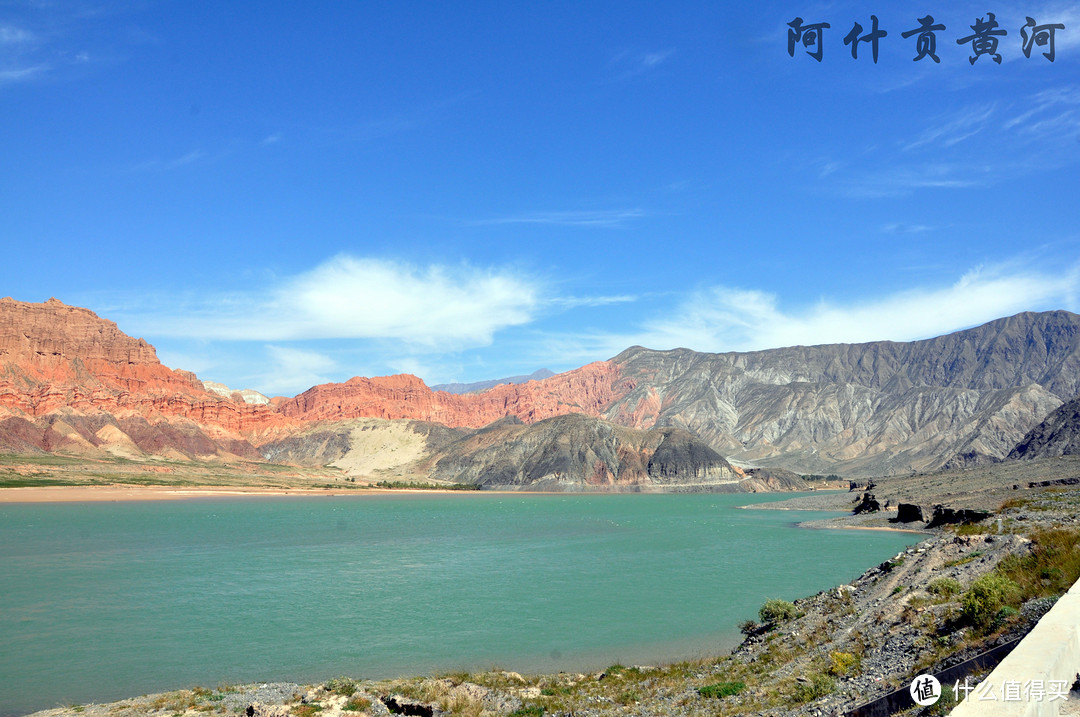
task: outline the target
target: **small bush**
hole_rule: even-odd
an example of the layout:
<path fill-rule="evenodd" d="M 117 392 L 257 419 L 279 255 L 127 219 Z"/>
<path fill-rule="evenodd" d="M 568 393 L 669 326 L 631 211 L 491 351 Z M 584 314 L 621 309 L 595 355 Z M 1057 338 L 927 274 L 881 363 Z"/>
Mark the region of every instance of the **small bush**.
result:
<path fill-rule="evenodd" d="M 989 631 L 993 632 L 1003 627 L 1015 617 L 1021 613 L 1018 610 L 1010 606 L 1004 606 L 997 611 L 990 623 Z"/>
<path fill-rule="evenodd" d="M 771 623 L 778 623 L 793 619 L 797 616 L 797 610 L 794 604 L 791 602 L 779 599 L 769 599 L 763 604 L 759 610 L 759 616 L 762 622 Z"/>
<path fill-rule="evenodd" d="M 936 717 L 943 717 L 948 714 L 958 703 L 952 685 L 942 685 L 941 690 L 941 695 L 937 701 L 931 706 L 926 709 L 925 714 Z"/>
<path fill-rule="evenodd" d="M 837 677 L 843 677 L 857 671 L 861 662 L 860 658 L 853 654 L 848 652 L 834 651 L 830 653 L 830 664 L 828 672 Z"/>
<path fill-rule="evenodd" d="M 1020 594 L 1019 586 L 1013 581 L 994 572 L 983 575 L 976 579 L 965 593 L 962 601 L 964 617 L 974 626 L 981 629 L 987 628 L 1000 609 L 1019 600 Z"/>
<path fill-rule="evenodd" d="M 947 597 L 959 594 L 962 590 L 962 586 L 960 582 L 950 577 L 942 577 L 931 581 L 927 587 L 927 591 L 932 594 Z"/>
<path fill-rule="evenodd" d="M 546 709 L 541 705 L 535 704 L 531 704 L 522 707 L 510 713 L 508 717 L 543 717 Z"/>
<path fill-rule="evenodd" d="M 746 686 L 744 682 L 740 681 L 731 681 L 729 682 L 722 682 L 704 686 L 698 689 L 699 694 L 703 697 L 710 698 L 721 698 L 738 694 L 744 690 Z"/>
<path fill-rule="evenodd" d="M 904 586 L 900 585 L 898 585 L 893 588 L 891 595 L 896 595 L 904 591 Z"/>
<path fill-rule="evenodd" d="M 808 681 L 804 682 L 797 682 L 792 694 L 792 699 L 798 703 L 806 703 L 820 698 L 832 693 L 836 688 L 835 680 L 824 674 L 818 673 L 809 677 Z"/>
<path fill-rule="evenodd" d="M 328 691 L 341 696 L 351 697 L 355 692 L 357 688 L 356 682 L 350 678 L 342 677 L 329 680 L 325 686 Z"/>
<path fill-rule="evenodd" d="M 757 631 L 759 624 L 753 620 L 745 620 L 739 624 L 739 629 L 741 633 L 748 636 L 753 634 Z"/>
<path fill-rule="evenodd" d="M 349 711 L 364 712 L 369 710 L 373 703 L 368 699 L 356 696 L 358 697 L 352 697 L 343 707 L 343 709 Z"/>

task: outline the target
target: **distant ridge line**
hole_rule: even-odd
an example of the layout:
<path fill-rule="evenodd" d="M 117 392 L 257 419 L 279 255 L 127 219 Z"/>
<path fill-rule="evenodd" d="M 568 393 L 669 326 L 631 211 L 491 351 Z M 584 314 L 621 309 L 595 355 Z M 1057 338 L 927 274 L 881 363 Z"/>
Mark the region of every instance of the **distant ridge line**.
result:
<path fill-rule="evenodd" d="M 457 394 L 473 393 L 486 390 L 502 384 L 518 384 L 533 380 L 541 380 L 556 375 L 555 373 L 546 368 L 542 368 L 528 375 L 521 375 L 469 383 L 449 383 L 430 386 L 431 390 Z"/>

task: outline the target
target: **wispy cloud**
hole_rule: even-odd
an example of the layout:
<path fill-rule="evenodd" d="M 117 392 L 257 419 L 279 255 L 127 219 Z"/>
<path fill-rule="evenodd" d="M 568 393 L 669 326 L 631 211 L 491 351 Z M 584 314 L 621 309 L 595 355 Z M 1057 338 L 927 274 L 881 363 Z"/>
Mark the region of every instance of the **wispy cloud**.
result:
<path fill-rule="evenodd" d="M 646 53 L 641 59 L 641 65 L 646 69 L 655 67 L 661 64 L 675 52 L 672 48 L 664 51 Z"/>
<path fill-rule="evenodd" d="M 24 29 L 8 24 L 0 24 L 0 45 L 15 45 L 24 44 L 32 42 L 35 38 L 34 34 Z"/>
<path fill-rule="evenodd" d="M 129 166 L 120 170 L 121 173 L 158 172 L 174 170 L 209 159 L 210 155 L 202 149 L 196 149 L 170 160 L 152 159 Z"/>
<path fill-rule="evenodd" d="M 665 317 L 646 323 L 639 335 L 618 337 L 612 345 L 640 344 L 659 349 L 686 347 L 704 351 L 756 350 L 781 346 L 890 340 L 907 341 L 939 335 L 1026 310 L 1057 308 L 1075 309 L 1080 288 L 1080 264 L 1062 273 L 1052 274 L 1010 265 L 974 268 L 950 286 L 920 287 L 844 305 L 824 300 L 808 308 L 785 311 L 776 295 L 757 290 L 718 286 L 695 292 Z"/>
<path fill-rule="evenodd" d="M 475 226 L 491 225 L 524 224 L 593 227 L 615 227 L 646 216 L 643 210 L 637 208 L 627 209 L 571 211 L 551 211 L 529 212 L 486 219 L 474 220 L 468 223 Z"/>
<path fill-rule="evenodd" d="M 977 134 L 987 127 L 990 119 L 994 115 L 996 107 L 993 103 L 980 107 L 969 107 L 961 110 L 949 118 L 940 117 L 935 121 L 933 126 L 925 130 L 913 141 L 903 147 L 904 151 L 927 147 L 951 147 Z"/>
<path fill-rule="evenodd" d="M 669 49 L 640 52 L 624 51 L 617 54 L 611 59 L 610 64 L 617 72 L 615 79 L 622 80 L 647 74 L 655 70 L 669 60 L 675 53 L 674 47 Z"/>
<path fill-rule="evenodd" d="M 871 174 L 842 177 L 837 186 L 842 193 L 853 198 L 875 198 L 905 196 L 922 189 L 950 189 L 989 185 L 999 175 L 989 166 L 973 166 L 964 162 L 948 163 L 941 162 L 932 164 L 902 165 L 886 168 Z"/>
<path fill-rule="evenodd" d="M 1029 97 L 1025 103 L 1027 109 L 1004 122 L 1002 129 L 1012 131 L 1025 140 L 1042 142 L 1065 138 L 1080 132 L 1080 89 L 1071 86 L 1044 90 Z"/>
<path fill-rule="evenodd" d="M 203 159 L 207 156 L 205 152 L 201 150 L 195 150 L 164 164 L 165 169 L 173 169 L 188 165 Z"/>
<path fill-rule="evenodd" d="M 281 280 L 266 292 L 212 296 L 186 303 L 165 298 L 159 311 L 125 311 L 127 324 L 147 335 L 218 340 L 259 341 L 284 341 L 318 339 L 384 339 L 441 350 L 487 345 L 498 330 L 530 322 L 541 307 L 541 284 L 527 275 L 507 269 L 486 269 L 467 266 L 417 265 L 340 255 L 305 273 Z"/>
<path fill-rule="evenodd" d="M 545 303 L 551 306 L 565 309 L 581 307 L 593 307 L 638 301 L 638 297 L 630 295 L 613 295 L 611 296 L 577 296 L 555 297 L 548 299 Z"/>
<path fill-rule="evenodd" d="M 50 70 L 51 66 L 47 64 L 40 64 L 31 66 L 4 69 L 0 69 L 0 84 L 6 84 L 32 80 Z"/>
<path fill-rule="evenodd" d="M 918 224 L 896 223 L 892 223 L 886 225 L 881 228 L 882 233 L 895 235 L 900 234 L 913 234 L 933 231 L 935 227 L 927 225 Z"/>
<path fill-rule="evenodd" d="M 267 136 L 262 140 L 262 145 L 268 145 L 275 144 L 281 141 L 282 137 L 281 133 L 274 133 Z"/>

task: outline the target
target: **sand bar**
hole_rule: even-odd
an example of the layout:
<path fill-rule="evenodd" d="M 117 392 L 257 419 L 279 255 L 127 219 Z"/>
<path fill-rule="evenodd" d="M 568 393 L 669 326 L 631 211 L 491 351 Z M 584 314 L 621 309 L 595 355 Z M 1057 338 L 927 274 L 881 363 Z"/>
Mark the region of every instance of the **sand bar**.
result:
<path fill-rule="evenodd" d="M 66 486 L 14 487 L 0 489 L 0 503 L 96 502 L 142 501 L 161 500 L 179 500 L 195 498 L 272 496 L 351 496 L 417 493 L 461 493 L 462 491 L 387 489 L 342 490 L 322 489 L 241 487 L 235 486 L 181 488 L 170 486 L 117 486 Z"/>

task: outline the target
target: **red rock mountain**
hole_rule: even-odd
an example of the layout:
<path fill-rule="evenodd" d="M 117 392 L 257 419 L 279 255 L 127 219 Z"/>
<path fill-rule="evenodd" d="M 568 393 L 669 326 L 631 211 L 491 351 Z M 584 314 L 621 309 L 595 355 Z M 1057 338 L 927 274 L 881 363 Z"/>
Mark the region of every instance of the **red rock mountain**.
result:
<path fill-rule="evenodd" d="M 109 438 L 99 435 L 106 426 L 119 427 L 122 434 L 150 454 L 171 448 L 186 456 L 239 451 L 241 455 L 258 456 L 245 437 L 287 426 L 293 421 L 265 407 L 239 403 L 206 390 L 193 373 L 168 368 L 159 362 L 154 348 L 144 340 L 131 338 L 112 323 L 83 308 L 69 306 L 53 298 L 42 304 L 19 302 L 5 297 L 0 300 L 0 413 L 7 414 L 0 423 L 0 445 L 16 449 L 89 448 L 109 443 Z M 111 429 L 104 432 L 116 439 Z"/>
<path fill-rule="evenodd" d="M 479 428 L 504 417 L 514 416 L 527 424 L 574 412 L 599 417 L 607 407 L 633 389 L 636 384 L 621 378 L 618 366 L 609 361 L 595 363 L 539 381 L 531 381 L 521 384 L 504 384 L 479 393 L 463 395 L 432 391 L 418 377 L 407 374 L 374 378 L 355 377 L 344 383 L 319 385 L 276 406 L 283 414 L 305 420 L 355 418 L 413 419 L 436 422 L 453 427 Z"/>
<path fill-rule="evenodd" d="M 205 390 L 193 374 L 163 367 L 151 345 L 122 333 L 113 322 L 55 300 L 36 305 L 0 299 L 0 449 L 92 449 L 127 441 L 144 453 L 198 456 L 219 454 L 272 455 L 274 441 L 299 436 L 311 422 L 360 418 L 413 419 L 473 430 L 509 416 L 529 424 L 573 412 L 640 429 L 675 427 L 687 430 L 720 454 L 749 464 L 818 473 L 843 472 L 852 476 L 937 468 L 958 454 L 1003 458 L 1024 434 L 1066 400 L 1080 393 L 1080 316 L 1063 311 L 1022 314 L 926 341 L 828 345 L 709 355 L 684 349 L 657 352 L 634 346 L 612 359 L 537 381 L 500 385 L 479 393 L 461 395 L 432 390 L 414 375 L 366 378 L 316 386 L 295 397 L 275 399 L 270 405 L 251 405 Z"/>

